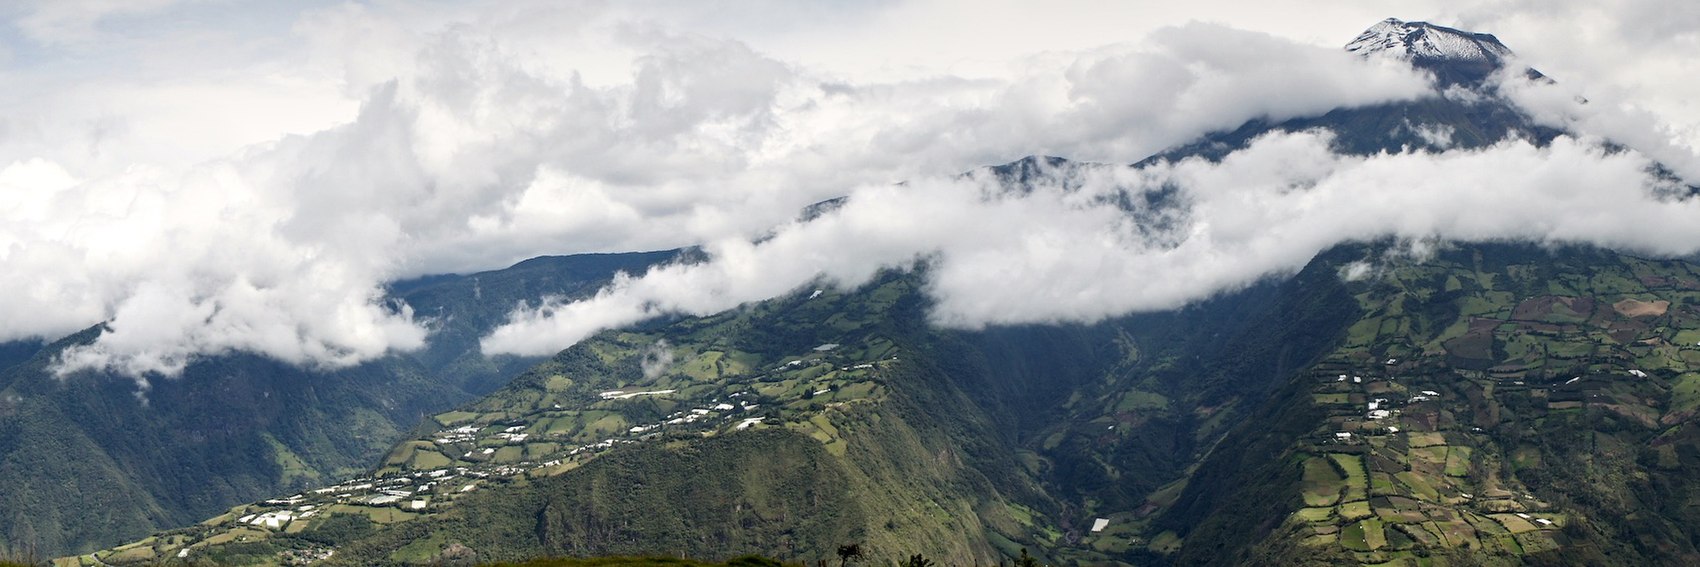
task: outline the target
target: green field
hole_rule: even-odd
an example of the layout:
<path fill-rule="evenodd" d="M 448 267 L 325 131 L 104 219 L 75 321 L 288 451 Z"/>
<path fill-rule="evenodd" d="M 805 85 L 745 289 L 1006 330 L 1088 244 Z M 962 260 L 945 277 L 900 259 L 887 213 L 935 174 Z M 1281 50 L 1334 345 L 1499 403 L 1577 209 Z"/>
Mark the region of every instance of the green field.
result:
<path fill-rule="evenodd" d="M 1372 509 L 1370 503 L 1365 500 L 1359 500 L 1342 504 L 1338 509 L 1338 513 L 1341 518 L 1345 520 L 1355 520 L 1368 517 L 1372 515 Z"/>
<path fill-rule="evenodd" d="M 1348 502 L 1366 499 L 1368 495 L 1368 482 L 1363 460 L 1360 456 L 1338 453 L 1330 453 L 1329 456 L 1340 471 L 1344 473 L 1345 489 L 1343 495 L 1343 500 Z"/>
<path fill-rule="evenodd" d="M 1306 506 L 1331 506 L 1340 500 L 1341 493 L 1345 486 L 1345 478 L 1337 472 L 1334 466 L 1325 458 L 1312 457 L 1305 460 L 1302 491 Z"/>
<path fill-rule="evenodd" d="M 1460 477 L 1466 476 L 1470 473 L 1471 456 L 1474 448 L 1466 446 L 1454 446 L 1449 449 L 1445 462 L 1445 474 L 1449 476 Z"/>

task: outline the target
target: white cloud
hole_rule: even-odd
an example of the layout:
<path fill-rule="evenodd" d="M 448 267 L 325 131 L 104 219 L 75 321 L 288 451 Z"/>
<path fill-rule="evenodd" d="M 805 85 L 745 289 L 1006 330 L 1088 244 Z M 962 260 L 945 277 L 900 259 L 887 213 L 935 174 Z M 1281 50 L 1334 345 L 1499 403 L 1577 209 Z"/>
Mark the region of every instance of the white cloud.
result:
<path fill-rule="evenodd" d="M 1040 152 L 1129 162 L 1203 132 L 1263 116 L 1280 117 L 1418 96 L 1426 87 L 1410 70 L 1252 32 L 1202 24 L 1162 31 L 1147 42 L 1037 57 L 1013 78 L 939 77 L 891 82 L 862 82 L 826 76 L 754 51 L 742 42 L 706 36 L 591 5 L 552 9 L 533 5 L 459 13 L 384 13 L 357 4 L 316 12 L 293 28 L 311 46 L 315 68 L 341 67 L 343 86 L 363 98 L 352 122 L 249 146 L 230 156 L 189 165 L 115 167 L 62 151 L 12 160 L 15 209 L 2 212 L 9 250 L 0 250 L 0 307 L 53 313 L 0 326 L 0 339 L 49 336 L 109 320 L 101 339 L 64 357 L 62 370 L 96 369 L 172 375 L 198 355 L 250 350 L 305 365 L 339 366 L 422 344 L 422 324 L 379 303 L 380 282 L 423 273 L 491 268 L 539 254 L 665 248 L 716 240 L 722 258 L 739 254 L 738 243 L 795 215 L 802 206 L 860 186 L 949 173 Z M 129 144 L 158 143 L 159 117 L 143 110 L 113 120 L 116 155 L 147 155 Z M 740 293 L 752 297 L 784 291 L 754 273 L 734 273 Z M 623 74 L 592 64 L 583 52 L 601 49 L 628 63 Z M 718 306 L 721 296 L 707 292 L 672 303 L 691 310 Z M 208 122 L 181 121 L 201 129 L 229 119 L 228 105 L 207 105 Z M 225 100 L 215 91 L 188 89 L 180 95 Z M 563 33 L 538 21 L 576 21 Z M 49 139 L 13 149 L 67 145 Z M 840 280 L 866 277 L 862 266 Z"/>
<path fill-rule="evenodd" d="M 486 351 L 540 354 L 579 341 L 598 330 L 664 314 L 707 314 L 785 293 L 821 278 L 847 288 L 866 282 L 878 268 L 904 268 L 918 260 L 930 261 L 926 290 L 934 300 L 932 321 L 951 327 L 1095 320 L 1131 312 L 1170 309 L 1301 267 L 1318 252 L 1340 243 L 1394 237 L 1415 242 L 1520 240 L 1548 243 L 1588 243 L 1661 255 L 1688 254 L 1700 248 L 1700 199 L 1668 199 L 1670 188 L 1647 174 L 1651 161 L 1635 152 L 1608 152 L 1598 141 L 1561 137 L 1545 148 L 1517 139 L 1475 151 L 1415 152 L 1357 157 L 1332 154 L 1325 131 L 1267 135 L 1216 163 L 1196 158 L 1146 167 L 1096 166 L 1055 170 L 1029 194 L 1008 193 L 987 175 L 963 179 L 937 178 L 900 186 L 869 186 L 854 193 L 842 208 L 813 222 L 788 225 L 764 243 L 723 242 L 709 249 L 714 259 L 703 265 L 673 266 L 618 282 L 591 300 L 519 311 L 483 343 Z M 1143 196 L 1164 187 L 1176 187 L 1180 207 L 1157 234 L 1145 233 L 1117 203 L 1144 202 Z"/>
<path fill-rule="evenodd" d="M 1700 155 L 1672 125 L 1659 122 L 1657 116 L 1640 107 L 1586 99 L 1584 89 L 1570 83 L 1508 80 L 1500 84 L 1500 92 L 1513 101 L 1538 123 L 1566 131 L 1601 137 L 1638 150 L 1692 183 L 1700 183 Z"/>
<path fill-rule="evenodd" d="M 72 350 L 64 359 L 65 369 L 106 368 L 133 374 L 177 372 L 193 356 L 238 350 L 263 353 L 298 364 L 341 366 L 378 356 L 389 350 L 419 347 L 424 336 L 406 311 L 396 312 L 377 304 L 384 264 L 356 245 L 336 245 L 368 238 L 348 212 L 320 235 L 325 240 L 293 239 L 277 229 L 290 223 L 289 209 L 255 206 L 267 198 L 235 163 L 208 165 L 180 177 L 145 168 L 114 178 L 78 181 L 46 162 L 27 162 L 0 170 L 0 186 L 8 198 L 0 201 L 7 222 L 0 224 L 0 262 L 8 267 L 0 277 L 8 317 L 6 337 L 56 336 L 109 319 L 109 330 L 93 345 Z"/>
<path fill-rule="evenodd" d="M 646 348 L 640 360 L 640 368 L 645 380 L 654 380 L 671 367 L 674 362 L 675 358 L 670 346 L 663 338 Z"/>
<path fill-rule="evenodd" d="M 1646 115 L 1671 142 L 1691 153 L 1700 150 L 1700 108 L 1692 103 L 1700 96 L 1700 82 L 1686 79 L 1700 73 L 1700 61 L 1690 55 L 1700 49 L 1700 5 L 1678 0 L 1559 0 L 1555 1 L 1501 0 L 1442 8 L 1451 21 L 1464 28 L 1494 33 L 1533 66 L 1558 80 L 1568 90 L 1581 93 L 1599 107 L 1613 107 L 1612 111 Z"/>
<path fill-rule="evenodd" d="M 623 280 L 596 304 L 554 305 L 518 316 L 537 325 L 571 327 L 535 337 L 499 333 L 492 342 L 544 353 L 589 329 L 626 323 L 659 309 L 702 313 L 785 291 L 820 272 L 848 286 L 877 268 L 931 257 L 943 267 L 933 282 L 943 323 L 1000 322 L 982 313 L 1001 298 L 970 291 L 982 277 L 1031 278 L 1021 286 L 1052 304 L 1011 309 L 1010 320 L 1089 319 L 1111 311 L 1170 304 L 1302 261 L 1302 246 L 1247 261 L 1210 247 L 1244 272 L 1163 258 L 1163 247 L 1186 247 L 1189 234 L 1164 234 L 1140 261 L 1102 263 L 1092 258 L 1149 236 L 1102 208 L 1063 195 L 977 206 L 972 191 L 937 178 L 1035 153 L 1125 164 L 1209 130 L 1264 116 L 1278 118 L 1417 96 L 1423 85 L 1407 69 L 1346 56 L 1337 47 L 1363 27 L 1393 13 L 1393 3 L 1360 3 L 1323 10 L 1209 0 L 1181 7 L 1080 1 L 1042 10 L 1019 2 L 910 1 L 870 4 L 505 2 L 350 3 L 305 9 L 294 3 L 181 2 L 34 4 L 11 9 L 0 118 L 0 303 L 0 340 L 61 334 L 106 320 L 111 330 L 65 366 L 169 374 L 197 355 L 243 350 L 309 365 L 342 365 L 421 344 L 422 324 L 379 303 L 380 282 L 424 273 L 494 268 L 537 254 L 657 249 L 709 241 L 721 262 Z M 856 216 L 794 229 L 796 235 L 753 247 L 748 238 L 792 217 L 800 206 L 857 189 L 853 210 L 889 208 L 890 218 Z M 1673 104 L 1636 107 L 1672 129 L 1639 128 L 1634 146 L 1658 158 L 1662 134 L 1678 164 L 1684 131 L 1700 121 Z M 1116 282 L 1165 269 L 1182 270 L 1173 281 L 1121 300 L 1113 288 L 1080 288 L 1051 278 L 1089 273 Z M 1541 35 L 1575 22 L 1541 20 L 1500 35 L 1545 70 L 1542 47 L 1596 38 Z M 1004 223 L 1028 222 L 1030 210 L 1075 224 L 1007 235 L 959 229 L 972 213 Z M 1031 273 L 996 264 L 997 250 L 954 244 L 964 235 L 1011 248 Z M 1288 155 L 1314 176 L 1344 168 L 1328 156 L 1294 150 Z M 1616 136 L 1624 115 L 1600 112 L 1583 131 Z M 1649 48 L 1648 69 L 1680 68 L 1682 55 Z M 1204 236 L 1253 247 L 1256 238 L 1222 227 Z M 904 196 L 922 186 L 935 187 L 943 202 Z M 903 213 L 929 210 L 951 233 Z M 1436 21 L 1467 23 L 1472 13 L 1441 12 Z M 1645 82 L 1621 93 L 1626 101 L 1655 89 Z M 1058 257 L 1055 250 L 1076 244 L 1094 252 Z M 1227 208 L 1245 222 L 1270 222 L 1243 209 Z M 1539 8 L 1501 2 L 1505 15 Z"/>

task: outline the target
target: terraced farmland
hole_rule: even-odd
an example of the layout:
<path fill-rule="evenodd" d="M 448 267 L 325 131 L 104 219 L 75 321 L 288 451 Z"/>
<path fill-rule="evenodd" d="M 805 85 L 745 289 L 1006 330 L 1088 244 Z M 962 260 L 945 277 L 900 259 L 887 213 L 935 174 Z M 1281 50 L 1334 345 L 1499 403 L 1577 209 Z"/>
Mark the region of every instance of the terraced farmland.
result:
<path fill-rule="evenodd" d="M 1433 550 L 1467 550 L 1472 556 L 1513 558 L 1555 549 L 1575 537 L 1563 529 L 1580 514 L 1592 522 L 1610 522 L 1595 507 L 1576 504 L 1578 492 L 1614 493 L 1618 488 L 1575 485 L 1579 478 L 1608 479 L 1624 473 L 1625 465 L 1693 415 L 1697 389 L 1690 353 L 1699 352 L 1700 276 L 1689 263 L 1624 259 L 1587 277 L 1566 275 L 1551 287 L 1519 274 L 1537 273 L 1539 262 L 1484 271 L 1438 261 L 1401 267 L 1375 286 L 1413 289 L 1412 295 L 1366 291 L 1358 296 L 1369 315 L 1353 327 L 1346 343 L 1310 372 L 1311 402 L 1326 411 L 1329 420 L 1294 449 L 1303 488 L 1288 523 L 1304 546 L 1344 552 L 1362 563 L 1416 562 Z M 1440 280 L 1450 292 L 1445 304 L 1435 306 L 1432 295 L 1416 310 L 1418 295 L 1434 293 Z"/>

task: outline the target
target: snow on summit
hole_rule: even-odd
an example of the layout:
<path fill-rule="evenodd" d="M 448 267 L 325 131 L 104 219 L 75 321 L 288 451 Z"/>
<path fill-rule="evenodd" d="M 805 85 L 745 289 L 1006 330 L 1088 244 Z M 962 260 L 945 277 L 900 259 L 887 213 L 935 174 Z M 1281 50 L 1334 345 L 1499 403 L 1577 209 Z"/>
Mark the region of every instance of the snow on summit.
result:
<path fill-rule="evenodd" d="M 1346 50 L 1366 57 L 1375 56 L 1395 57 L 1432 74 L 1437 87 L 1444 88 L 1457 85 L 1473 88 L 1481 86 L 1514 57 L 1513 52 L 1493 35 L 1469 32 L 1423 22 L 1409 22 L 1390 18 L 1374 25 L 1345 46 Z M 1530 80 L 1542 80 L 1546 77 L 1536 70 L 1524 68 L 1523 75 Z"/>
<path fill-rule="evenodd" d="M 1467 32 L 1423 22 L 1406 22 L 1390 17 L 1368 29 L 1345 47 L 1350 52 L 1363 54 L 1386 53 L 1406 58 L 1497 63 L 1510 55 L 1511 51 L 1492 35 Z"/>

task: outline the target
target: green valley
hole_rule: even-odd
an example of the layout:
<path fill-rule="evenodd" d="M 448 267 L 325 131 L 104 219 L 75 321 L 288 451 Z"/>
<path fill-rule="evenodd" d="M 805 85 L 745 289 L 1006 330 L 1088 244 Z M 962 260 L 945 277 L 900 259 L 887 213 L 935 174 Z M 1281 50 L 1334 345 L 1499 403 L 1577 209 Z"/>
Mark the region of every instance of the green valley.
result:
<path fill-rule="evenodd" d="M 589 294 L 620 271 L 636 272 L 679 256 L 670 252 L 537 258 L 500 271 L 393 284 L 392 294 L 439 328 L 427 348 L 344 369 L 309 369 L 254 355 L 237 353 L 199 359 L 176 378 L 153 377 L 144 390 L 131 378 L 90 371 L 57 378 L 50 367 L 65 348 L 90 342 L 102 331 L 98 326 L 44 346 L 21 344 L 4 350 L 13 365 L 0 371 L 0 479 L 0 553 L 63 553 L 95 550 L 166 528 L 193 524 L 239 503 L 283 492 L 321 486 L 359 475 L 423 417 L 485 394 L 538 358 L 482 356 L 477 349 L 477 337 L 501 322 L 516 302 L 546 294 Z"/>
<path fill-rule="evenodd" d="M 1305 294 L 1280 297 L 1332 272 L 1316 272 L 1293 282 L 1263 285 L 1198 309 L 1189 333 L 1173 333 L 1176 314 L 1130 318 L 1093 326 L 1015 328 L 973 333 L 941 333 L 927 325 L 918 274 L 893 272 L 861 290 L 804 289 L 791 296 L 706 318 L 672 321 L 602 335 L 568 349 L 480 401 L 431 417 L 415 439 L 398 444 L 370 476 L 237 508 L 199 525 L 65 563 L 114 564 L 126 556 L 276 565 L 300 554 L 354 564 L 427 562 L 451 547 L 471 549 L 482 559 L 511 561 L 545 555 L 641 554 L 672 550 L 703 558 L 756 552 L 784 560 L 824 559 L 836 545 L 858 541 L 876 558 L 903 559 L 916 552 L 951 562 L 995 562 L 1028 547 L 1061 561 L 1137 561 L 1173 544 L 1152 528 L 1158 512 L 1181 494 L 1186 471 L 1258 396 L 1258 381 L 1280 376 L 1280 369 L 1237 374 L 1269 352 L 1324 348 L 1328 335 L 1311 333 L 1307 324 L 1338 317 L 1335 311 Z"/>

